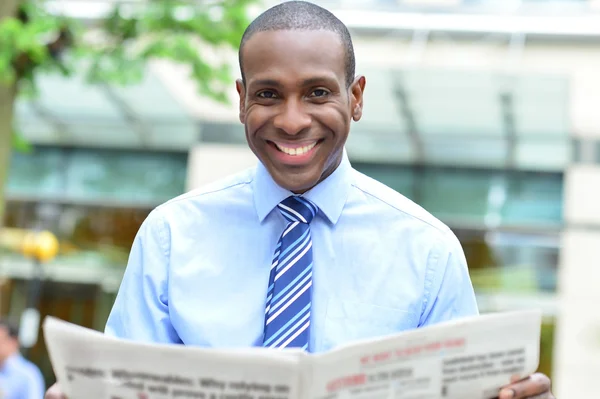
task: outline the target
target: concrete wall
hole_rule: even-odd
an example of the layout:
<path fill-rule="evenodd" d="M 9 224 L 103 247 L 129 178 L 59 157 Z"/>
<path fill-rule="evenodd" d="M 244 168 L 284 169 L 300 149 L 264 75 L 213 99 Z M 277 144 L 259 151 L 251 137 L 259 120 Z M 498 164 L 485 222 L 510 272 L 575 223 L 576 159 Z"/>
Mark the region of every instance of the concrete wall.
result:
<path fill-rule="evenodd" d="M 566 228 L 563 233 L 561 254 L 559 282 L 559 322 L 557 328 L 555 355 L 556 397 L 586 397 L 593 391 L 600 373 L 600 311 L 598 307 L 600 298 L 600 165 L 572 165 L 566 172 L 565 199 L 565 210 Z"/>

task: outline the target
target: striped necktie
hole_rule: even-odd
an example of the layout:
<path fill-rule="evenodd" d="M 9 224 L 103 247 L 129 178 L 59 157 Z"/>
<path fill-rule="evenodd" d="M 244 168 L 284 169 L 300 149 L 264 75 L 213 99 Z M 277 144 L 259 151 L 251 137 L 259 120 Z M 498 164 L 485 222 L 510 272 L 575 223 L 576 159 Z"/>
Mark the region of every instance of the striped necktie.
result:
<path fill-rule="evenodd" d="M 282 348 L 290 347 L 308 349 L 310 324 L 312 283 L 312 243 L 309 224 L 318 211 L 318 207 L 304 197 L 292 196 L 278 204 L 278 209 L 288 223 L 282 234 L 276 247 L 272 265 L 266 303 L 263 347 Z"/>

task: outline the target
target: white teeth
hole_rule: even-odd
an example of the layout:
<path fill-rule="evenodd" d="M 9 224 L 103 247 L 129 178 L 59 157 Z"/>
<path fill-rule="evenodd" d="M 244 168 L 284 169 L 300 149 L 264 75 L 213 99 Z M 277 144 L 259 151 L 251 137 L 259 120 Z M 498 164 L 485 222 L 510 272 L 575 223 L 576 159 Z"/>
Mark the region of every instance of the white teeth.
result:
<path fill-rule="evenodd" d="M 294 148 L 290 148 L 284 147 L 278 144 L 275 144 L 278 149 L 283 152 L 289 155 L 296 156 L 305 154 L 311 150 L 313 148 L 314 148 L 317 143 L 318 142 L 313 142 L 312 144 L 302 147 Z"/>

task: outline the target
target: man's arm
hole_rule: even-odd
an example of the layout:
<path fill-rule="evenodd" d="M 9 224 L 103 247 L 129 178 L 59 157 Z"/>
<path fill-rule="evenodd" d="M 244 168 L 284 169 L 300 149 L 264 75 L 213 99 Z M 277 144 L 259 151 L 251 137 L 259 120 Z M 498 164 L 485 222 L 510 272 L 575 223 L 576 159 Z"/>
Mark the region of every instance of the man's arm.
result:
<path fill-rule="evenodd" d="M 426 280 L 424 302 L 420 322 L 420 327 L 426 326 L 463 317 L 474 316 L 478 315 L 478 308 L 464 253 L 459 241 L 453 233 L 448 231 L 442 240 L 438 241 L 430 252 Z"/>
<path fill-rule="evenodd" d="M 105 333 L 112 336 L 145 342 L 166 343 L 181 343 L 180 339 L 170 321 L 168 307 L 168 278 L 170 255 L 170 231 L 159 211 L 154 210 L 143 223 L 134 241 L 130 254 L 127 267 L 117 296 L 105 328 Z"/>

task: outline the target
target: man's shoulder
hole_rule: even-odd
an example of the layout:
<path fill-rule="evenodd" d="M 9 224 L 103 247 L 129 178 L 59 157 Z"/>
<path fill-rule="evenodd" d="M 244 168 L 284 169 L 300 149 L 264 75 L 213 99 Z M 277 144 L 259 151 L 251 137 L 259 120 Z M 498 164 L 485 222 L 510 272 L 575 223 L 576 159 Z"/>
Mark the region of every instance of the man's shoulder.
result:
<path fill-rule="evenodd" d="M 207 183 L 186 193 L 180 195 L 166 202 L 162 205 L 167 205 L 179 202 L 192 201 L 201 201 L 204 199 L 211 199 L 217 196 L 230 196 L 233 191 L 243 189 L 249 185 L 253 180 L 255 173 L 255 168 L 249 168 L 239 172 L 209 183 Z"/>
<path fill-rule="evenodd" d="M 156 207 L 155 211 L 166 211 L 191 205 L 206 205 L 213 203 L 223 206 L 229 201 L 237 199 L 239 200 L 240 196 L 251 194 L 251 186 L 255 173 L 255 168 L 249 168 L 239 172 L 209 183 L 203 185 L 171 199 Z"/>
<path fill-rule="evenodd" d="M 173 223 L 186 225 L 185 220 L 203 220 L 197 216 L 219 213 L 224 209 L 231 209 L 242 204 L 252 204 L 252 183 L 255 173 L 255 168 L 250 168 L 206 184 L 171 199 L 155 207 L 147 217 L 145 223 L 163 227 Z"/>
<path fill-rule="evenodd" d="M 430 231 L 445 234 L 451 233 L 449 227 L 421 206 L 397 191 L 382 183 L 358 171 L 354 170 L 354 187 L 360 191 L 364 196 L 365 200 L 378 205 L 376 208 L 382 217 L 391 218 L 388 220 L 410 220 L 416 225 L 423 227 Z"/>
<path fill-rule="evenodd" d="M 42 378 L 41 372 L 37 365 L 27 359 L 23 357 L 19 356 L 12 362 L 12 366 L 10 372 L 13 378 L 20 378 L 29 381 L 33 380 L 37 382 Z"/>

